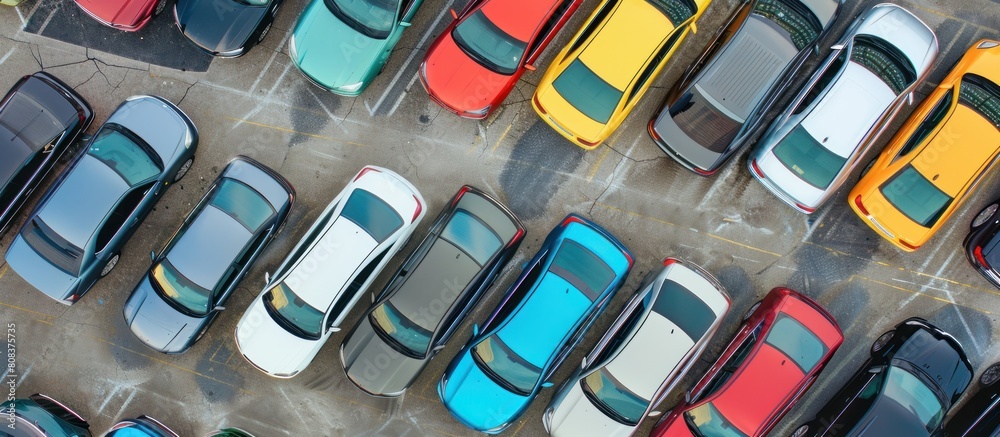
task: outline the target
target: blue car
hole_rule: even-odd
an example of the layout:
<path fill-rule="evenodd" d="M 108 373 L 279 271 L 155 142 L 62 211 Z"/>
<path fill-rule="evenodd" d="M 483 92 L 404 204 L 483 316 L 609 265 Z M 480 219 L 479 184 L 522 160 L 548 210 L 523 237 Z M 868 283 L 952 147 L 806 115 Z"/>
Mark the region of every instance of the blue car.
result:
<path fill-rule="evenodd" d="M 624 245 L 597 224 L 571 213 L 547 237 L 543 244 L 481 328 L 473 326 L 473 336 L 451 363 L 438 384 L 438 395 L 451 414 L 468 427 L 490 434 L 500 433 L 521 415 L 541 389 L 552 386 L 551 377 L 622 285 L 633 264 L 633 257 Z"/>

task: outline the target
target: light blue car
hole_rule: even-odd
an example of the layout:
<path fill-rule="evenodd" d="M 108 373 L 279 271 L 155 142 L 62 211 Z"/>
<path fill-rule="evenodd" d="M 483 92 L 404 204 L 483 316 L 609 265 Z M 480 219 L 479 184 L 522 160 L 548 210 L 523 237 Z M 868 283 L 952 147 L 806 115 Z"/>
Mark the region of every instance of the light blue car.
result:
<path fill-rule="evenodd" d="M 547 237 L 543 244 L 481 328 L 474 326 L 472 338 L 448 367 L 438 385 L 439 396 L 451 414 L 468 427 L 490 434 L 500 433 L 519 417 L 542 388 L 553 386 L 550 378 L 623 284 L 633 264 L 633 257 L 624 245 L 597 224 L 571 213 Z"/>

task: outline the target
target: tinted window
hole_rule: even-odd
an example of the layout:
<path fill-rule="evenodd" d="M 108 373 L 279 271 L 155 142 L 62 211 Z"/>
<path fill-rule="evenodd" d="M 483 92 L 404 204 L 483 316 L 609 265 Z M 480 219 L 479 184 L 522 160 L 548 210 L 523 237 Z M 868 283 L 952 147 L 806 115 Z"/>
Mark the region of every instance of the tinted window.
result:
<path fill-rule="evenodd" d="M 98 232 L 95 245 L 98 252 L 103 251 L 110 241 L 122 228 L 126 226 L 126 222 L 139 205 L 144 198 L 149 189 L 152 188 L 153 181 L 144 185 L 134 188 L 126 194 L 114 208 Z"/>
<path fill-rule="evenodd" d="M 27 223 L 21 233 L 22 237 L 28 245 L 40 255 L 58 268 L 74 276 L 78 276 L 80 271 L 82 250 L 68 242 L 42 221 L 41 217 L 36 217 Z"/>
<path fill-rule="evenodd" d="M 906 155 L 925 139 L 941 122 L 948 113 L 952 105 L 953 95 L 953 91 L 948 91 L 938 103 L 935 107 L 921 123 L 900 151 L 898 156 Z"/>
<path fill-rule="evenodd" d="M 583 292 L 591 301 L 595 301 L 598 297 L 611 283 L 615 277 L 614 271 L 597 256 L 579 244 L 571 240 L 564 240 L 551 265 L 550 271 L 558 275 Z"/>
<path fill-rule="evenodd" d="M 287 328 L 291 328 L 290 331 L 306 338 L 320 338 L 321 330 L 324 313 L 306 303 L 282 282 L 267 292 L 263 298 L 264 302 L 272 316 L 277 315 L 276 321 Z"/>
<path fill-rule="evenodd" d="M 797 0 L 759 0 L 755 5 L 753 12 L 768 19 L 787 32 L 792 42 L 799 51 L 814 41 L 822 31 L 822 25 L 811 11 Z"/>
<path fill-rule="evenodd" d="M 481 9 L 465 20 L 453 30 L 452 34 L 457 44 L 465 53 L 485 67 L 499 74 L 511 75 L 520 67 L 520 60 L 526 48 L 526 42 L 521 41 L 507 34 L 485 16 Z"/>
<path fill-rule="evenodd" d="M 846 163 L 846 158 L 838 155 L 829 150 L 811 136 L 802 125 L 798 125 L 771 150 L 780 162 L 803 181 L 819 189 L 826 189 L 831 183 Z"/>
<path fill-rule="evenodd" d="M 908 165 L 904 170 L 898 173 L 880 187 L 880 191 L 893 206 L 913 221 L 925 227 L 931 227 L 940 217 L 943 212 L 950 204 L 953 199 L 916 170 L 912 165 Z"/>
<path fill-rule="evenodd" d="M 779 350 L 791 359 L 805 373 L 812 371 L 826 353 L 827 349 L 824 343 L 803 325 L 796 320 L 784 314 L 780 314 L 766 337 L 765 342 Z"/>
<path fill-rule="evenodd" d="M 87 153 L 101 161 L 117 173 L 131 186 L 135 185 L 159 174 L 161 170 L 148 153 L 139 145 L 126 135 L 113 128 L 105 127 L 98 134 Z"/>
<path fill-rule="evenodd" d="M 151 276 L 159 291 L 168 299 L 195 314 L 206 314 L 209 309 L 209 300 L 211 291 L 198 285 L 179 272 L 168 260 L 164 260 L 152 269 Z"/>
<path fill-rule="evenodd" d="M 342 216 L 349 219 L 367 232 L 377 241 L 381 243 L 403 225 L 403 220 L 393 208 L 373 194 L 362 189 L 357 189 L 351 194 L 342 211 Z"/>
<path fill-rule="evenodd" d="M 746 435 L 738 429 L 725 417 L 720 412 L 710 401 L 683 414 L 688 425 L 695 434 L 701 436 L 724 437 L 746 437 Z"/>
<path fill-rule="evenodd" d="M 916 76 L 908 60 L 892 46 L 883 40 L 865 35 L 856 38 L 854 46 L 851 51 L 851 61 L 864 67 L 877 76 L 891 89 L 897 94 L 901 94 L 906 87 L 916 80 Z"/>
<path fill-rule="evenodd" d="M 441 233 L 441 237 L 454 244 L 472 257 L 479 265 L 483 265 L 501 248 L 502 242 L 496 234 L 481 221 L 463 210 L 458 210 Z"/>
<path fill-rule="evenodd" d="M 409 355 L 422 355 L 426 351 L 430 341 L 431 332 L 421 327 L 416 323 L 408 319 L 389 302 L 385 302 L 377 307 L 370 315 L 370 320 L 378 333 L 389 343 L 401 348 Z"/>
<path fill-rule="evenodd" d="M 901 368 L 893 366 L 888 372 L 885 390 L 886 397 L 895 401 L 913 413 L 926 427 L 929 432 L 936 429 L 943 418 L 945 412 L 941 403 L 934 391 L 923 382 L 920 378 Z"/>
<path fill-rule="evenodd" d="M 510 391 L 526 395 L 531 392 L 539 378 L 541 369 L 525 360 L 512 351 L 496 334 L 483 340 L 472 349 L 472 356 L 479 367 L 497 383 Z"/>
<path fill-rule="evenodd" d="M 274 211 L 270 204 L 258 192 L 238 181 L 226 178 L 218 187 L 210 200 L 210 204 L 227 213 L 250 231 L 255 232 L 270 218 Z"/>
<path fill-rule="evenodd" d="M 654 311 L 676 324 L 692 339 L 697 342 L 711 326 L 716 318 L 715 314 L 708 305 L 690 291 L 670 279 L 664 281 L 653 307 Z"/>
<path fill-rule="evenodd" d="M 968 74 L 963 79 L 960 86 L 959 102 L 964 105 L 974 110 L 988 120 L 996 127 L 1000 128 L 1000 87 L 986 79 L 976 75 Z"/>
<path fill-rule="evenodd" d="M 691 91 L 680 98 L 668 111 L 680 129 L 698 144 L 715 153 L 723 153 L 738 133 L 742 123 L 735 120 L 720 111 L 706 99 L 699 87 L 695 86 Z"/>
<path fill-rule="evenodd" d="M 642 418 L 650 401 L 634 393 L 626 387 L 605 369 L 601 368 L 581 380 L 581 388 L 591 402 L 607 415 L 624 424 L 631 426 L 637 425 Z"/>
<path fill-rule="evenodd" d="M 675 26 L 679 25 L 694 15 L 698 8 L 689 0 L 646 0 L 651 4 L 661 10 Z"/>
<path fill-rule="evenodd" d="M 372 38 L 383 39 L 388 37 L 394 23 L 399 2 L 395 0 L 325 0 L 325 4 L 333 14 L 357 31 Z"/>
<path fill-rule="evenodd" d="M 553 82 L 553 86 L 561 96 L 574 107 L 588 117 L 600 123 L 607 123 L 622 97 L 623 93 L 606 82 L 592 71 L 578 58 L 573 61 L 561 75 Z"/>

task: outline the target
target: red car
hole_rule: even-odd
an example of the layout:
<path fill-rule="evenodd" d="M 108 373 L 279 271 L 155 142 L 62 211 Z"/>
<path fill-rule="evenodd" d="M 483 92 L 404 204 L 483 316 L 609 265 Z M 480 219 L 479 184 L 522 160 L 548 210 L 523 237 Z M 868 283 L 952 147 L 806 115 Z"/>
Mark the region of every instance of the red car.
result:
<path fill-rule="evenodd" d="M 653 430 L 650 436 L 697 436 L 732 437 L 763 436 L 769 432 L 815 380 L 843 341 L 843 334 L 833 317 L 817 303 L 793 290 L 779 287 L 774 289 L 747 312 L 740 330 L 710 370 L 673 410 Z"/>
<path fill-rule="evenodd" d="M 583 0 L 471 0 L 460 14 L 451 11 L 454 20 L 430 47 L 419 71 L 421 83 L 435 102 L 462 117 L 477 119 L 483 119 L 499 106 L 511 91 L 525 70 L 535 70 L 534 63 L 549 43 L 580 5 Z"/>
<path fill-rule="evenodd" d="M 104 25 L 130 32 L 138 31 L 146 25 L 155 15 L 159 15 L 167 6 L 169 0 L 74 0 L 79 7 L 90 16 Z"/>

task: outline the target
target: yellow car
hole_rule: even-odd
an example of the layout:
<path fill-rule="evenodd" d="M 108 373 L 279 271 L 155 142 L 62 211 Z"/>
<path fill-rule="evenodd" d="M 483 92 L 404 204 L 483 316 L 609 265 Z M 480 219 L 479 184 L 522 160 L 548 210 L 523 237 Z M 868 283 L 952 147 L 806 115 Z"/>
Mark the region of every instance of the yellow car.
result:
<path fill-rule="evenodd" d="M 696 31 L 695 23 L 712 0 L 604 0 L 570 42 L 557 56 L 543 77 L 532 99 L 533 109 L 556 131 L 581 147 L 588 150 L 596 148 L 618 127 L 663 68 L 685 36 Z"/>
<path fill-rule="evenodd" d="M 883 152 L 872 162 L 848 197 L 851 208 L 877 233 L 905 251 L 913 251 L 922 246 L 954 212 L 997 160 L 1000 147 L 1000 41 L 982 40 L 975 44 L 962 58 L 943 81 L 922 103 L 891 140 Z"/>

